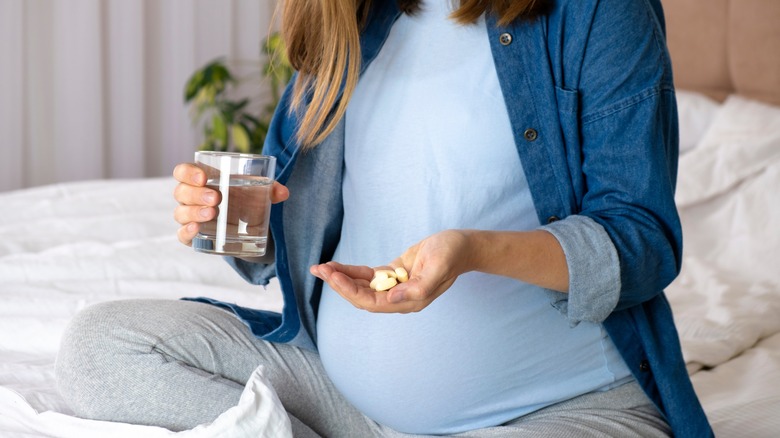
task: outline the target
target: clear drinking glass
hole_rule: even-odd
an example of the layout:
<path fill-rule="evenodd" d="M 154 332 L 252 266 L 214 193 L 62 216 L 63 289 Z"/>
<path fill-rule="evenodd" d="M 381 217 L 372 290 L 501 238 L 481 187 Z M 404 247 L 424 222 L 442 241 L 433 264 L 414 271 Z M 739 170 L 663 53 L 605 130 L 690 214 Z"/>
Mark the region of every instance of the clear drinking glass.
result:
<path fill-rule="evenodd" d="M 195 164 L 206 172 L 208 187 L 221 193 L 221 201 L 217 207 L 217 214 L 214 219 L 201 225 L 200 230 L 192 242 L 192 246 L 196 251 L 220 255 L 243 256 L 263 256 L 266 251 L 271 203 L 271 192 L 274 180 L 276 163 L 275 157 L 269 156 L 226 152 L 200 151 L 195 153 Z"/>

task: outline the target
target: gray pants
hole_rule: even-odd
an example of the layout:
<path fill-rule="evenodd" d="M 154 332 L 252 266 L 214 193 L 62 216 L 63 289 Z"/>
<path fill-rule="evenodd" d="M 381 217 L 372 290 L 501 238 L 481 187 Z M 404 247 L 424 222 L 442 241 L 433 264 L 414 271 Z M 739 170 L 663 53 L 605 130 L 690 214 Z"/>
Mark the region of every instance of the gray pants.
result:
<path fill-rule="evenodd" d="M 264 363 L 268 377 L 290 417 L 295 437 L 408 437 L 366 417 L 342 397 L 329 380 L 316 353 L 281 344 L 268 343 L 253 336 L 244 324 L 231 314 L 211 305 L 183 301 L 133 300 L 102 303 L 86 309 L 77 315 L 66 330 L 56 366 L 59 390 L 76 414 L 87 418 L 167 427 L 172 430 L 185 430 L 210 421 L 237 403 L 247 380 L 257 366 Z M 519 418 L 503 425 L 464 433 L 456 436 L 479 437 L 669 437 L 670 428 L 636 383 L 629 383 L 609 391 L 587 394 Z"/>

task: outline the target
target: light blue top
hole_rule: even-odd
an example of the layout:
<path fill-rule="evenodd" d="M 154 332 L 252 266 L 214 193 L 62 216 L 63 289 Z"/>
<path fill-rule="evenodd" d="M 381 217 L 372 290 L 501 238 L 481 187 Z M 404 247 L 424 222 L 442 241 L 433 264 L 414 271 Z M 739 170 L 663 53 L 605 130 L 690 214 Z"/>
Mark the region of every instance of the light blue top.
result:
<path fill-rule="evenodd" d="M 379 54 L 361 78 L 347 111 L 345 131 L 344 214 L 341 237 L 333 259 L 341 263 L 375 266 L 384 265 L 423 238 L 446 229 L 527 230 L 540 226 L 517 151 L 493 62 L 483 19 L 477 25 L 461 26 L 446 17 L 450 13 L 448 0 L 425 1 L 419 14 L 398 18 Z M 405 433 L 449 434 L 500 424 L 547 405 L 614 384 L 631 375 L 600 323 L 584 323 L 572 328 L 541 288 L 504 277 L 474 272 L 461 275 L 450 289 L 421 312 L 410 314 L 376 314 L 359 310 L 324 284 L 317 322 L 318 346 L 325 369 L 337 388 L 361 411 L 377 421 Z"/>
<path fill-rule="evenodd" d="M 559 240 L 566 255 L 570 275 L 569 294 L 548 292 L 550 301 L 573 325 L 589 322 L 602 323 L 635 378 L 669 422 L 676 437 L 705 438 L 714 435 L 687 374 L 671 309 L 662 290 L 679 274 L 682 246 L 681 228 L 674 201 L 678 151 L 678 128 L 670 58 L 666 49 L 662 8 L 660 0 L 555 0 L 545 15 L 500 26 L 494 13 L 487 16 L 485 26 L 519 156 L 525 172 L 539 222 Z M 280 314 L 204 298 L 195 298 L 233 311 L 259 338 L 317 351 L 317 318 L 323 283 L 309 273 L 309 265 L 330 260 L 340 239 L 343 216 L 342 188 L 344 164 L 345 124 L 343 120 L 318 147 L 304 152 L 293 137 L 300 122 L 299 114 L 289 111 L 292 91 L 288 86 L 271 123 L 263 152 L 277 157 L 277 179 L 290 189 L 290 199 L 272 207 L 270 227 L 275 247 L 273 262 L 261 265 L 228 258 L 238 273 L 253 284 L 266 284 L 273 275 L 279 279 L 285 304 Z M 362 59 L 364 68 L 375 59 L 400 12 L 395 1 L 372 1 L 366 25 L 361 34 Z M 523 135 L 533 128 L 539 135 Z"/>

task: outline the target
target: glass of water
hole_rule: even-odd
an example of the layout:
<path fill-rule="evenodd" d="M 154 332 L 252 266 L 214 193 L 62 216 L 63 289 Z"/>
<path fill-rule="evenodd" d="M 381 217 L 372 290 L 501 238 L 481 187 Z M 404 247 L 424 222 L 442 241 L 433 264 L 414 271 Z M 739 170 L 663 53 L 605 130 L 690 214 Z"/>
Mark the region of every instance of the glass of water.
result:
<path fill-rule="evenodd" d="M 200 230 L 191 243 L 196 251 L 220 255 L 241 256 L 263 256 L 266 251 L 271 203 L 271 192 L 274 180 L 276 163 L 275 157 L 269 156 L 226 152 L 200 151 L 195 153 L 195 164 L 206 172 L 206 186 L 221 193 L 221 200 L 217 208 L 217 214 L 214 219 L 201 225 Z"/>

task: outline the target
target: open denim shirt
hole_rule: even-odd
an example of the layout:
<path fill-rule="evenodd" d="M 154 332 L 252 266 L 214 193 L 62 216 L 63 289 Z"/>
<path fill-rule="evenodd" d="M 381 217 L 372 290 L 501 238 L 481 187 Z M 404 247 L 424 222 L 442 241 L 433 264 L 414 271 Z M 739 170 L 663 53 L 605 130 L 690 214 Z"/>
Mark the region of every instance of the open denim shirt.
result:
<path fill-rule="evenodd" d="M 517 146 L 540 222 L 559 240 L 566 254 L 570 277 L 570 293 L 549 292 L 551 302 L 573 325 L 584 320 L 603 324 L 640 385 L 665 416 L 677 437 L 705 437 L 713 434 L 686 372 L 673 317 L 663 290 L 679 273 L 682 247 L 681 227 L 674 202 L 678 151 L 678 127 L 671 64 L 666 48 L 662 7 L 658 0 L 557 0 L 548 15 L 499 27 L 493 14 L 485 17 L 491 48 Z M 285 303 L 282 315 L 202 298 L 196 299 L 233 310 L 259 338 L 316 350 L 316 318 L 322 283 L 307 271 L 310 265 L 330 260 L 339 240 L 343 214 L 341 194 L 344 146 L 344 120 L 326 140 L 311 151 L 301 151 L 294 137 L 299 115 L 289 112 L 290 90 L 289 86 L 273 119 L 264 152 L 277 157 L 279 181 L 290 188 L 291 197 L 271 210 L 271 232 L 275 245 L 275 262 L 265 266 L 228 257 L 228 262 L 250 283 L 265 285 L 274 274 L 279 280 Z M 399 12 L 394 1 L 377 0 L 361 37 L 363 69 L 376 57 Z"/>

